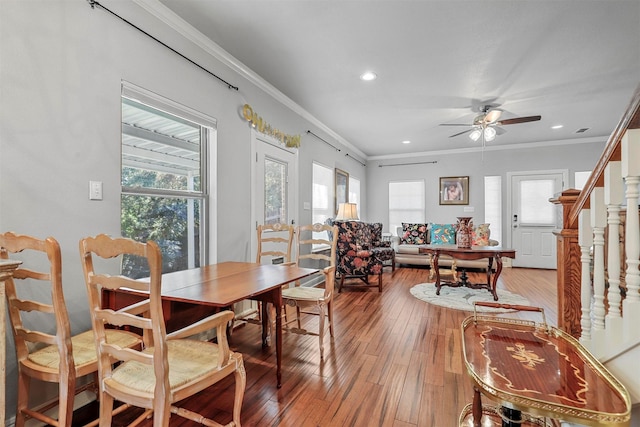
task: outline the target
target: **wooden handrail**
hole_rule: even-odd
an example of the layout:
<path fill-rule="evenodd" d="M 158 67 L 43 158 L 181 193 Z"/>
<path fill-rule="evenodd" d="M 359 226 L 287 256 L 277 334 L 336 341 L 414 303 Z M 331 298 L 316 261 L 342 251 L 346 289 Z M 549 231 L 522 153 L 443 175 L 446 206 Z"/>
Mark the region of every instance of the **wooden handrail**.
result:
<path fill-rule="evenodd" d="M 636 129 L 640 128 L 640 84 L 636 90 L 624 114 L 609 138 L 602 155 L 582 190 L 580 195 L 569 213 L 569 222 L 577 222 L 580 211 L 587 205 L 590 195 L 595 187 L 604 186 L 604 172 L 607 165 L 610 161 L 620 160 L 620 146 L 622 138 L 627 129 Z"/>

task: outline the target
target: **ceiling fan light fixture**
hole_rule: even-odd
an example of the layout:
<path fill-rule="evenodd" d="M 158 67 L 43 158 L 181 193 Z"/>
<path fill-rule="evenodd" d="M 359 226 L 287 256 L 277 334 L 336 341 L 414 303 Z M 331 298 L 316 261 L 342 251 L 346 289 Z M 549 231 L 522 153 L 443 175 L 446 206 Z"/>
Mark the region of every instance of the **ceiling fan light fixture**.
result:
<path fill-rule="evenodd" d="M 469 134 L 469 138 L 475 142 L 476 140 L 477 142 L 481 135 L 482 134 L 480 129 L 475 129 Z"/>
<path fill-rule="evenodd" d="M 495 128 L 491 127 L 486 127 L 484 130 L 484 140 L 488 142 L 494 140 L 496 135 L 496 131 Z"/>

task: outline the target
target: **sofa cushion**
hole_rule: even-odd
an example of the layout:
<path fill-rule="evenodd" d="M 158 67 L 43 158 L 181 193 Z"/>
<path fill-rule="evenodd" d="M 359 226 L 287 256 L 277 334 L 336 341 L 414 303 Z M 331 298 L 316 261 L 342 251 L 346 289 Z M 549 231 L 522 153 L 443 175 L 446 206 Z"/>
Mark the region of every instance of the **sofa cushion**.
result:
<path fill-rule="evenodd" d="M 426 245 L 404 244 L 399 244 L 396 248 L 396 252 L 400 254 L 409 254 L 420 255 L 419 250 L 420 248 L 425 246 Z"/>
<path fill-rule="evenodd" d="M 485 223 L 486 224 L 481 224 L 475 227 L 472 231 L 472 246 L 488 246 L 489 244 L 490 231 L 489 226 L 491 224 Z"/>
<path fill-rule="evenodd" d="M 456 244 L 456 230 L 454 224 L 431 224 L 431 236 L 430 240 L 432 245 L 441 244 Z"/>
<path fill-rule="evenodd" d="M 428 224 L 412 223 L 402 223 L 402 235 L 400 239 L 400 243 L 405 244 L 410 244 L 419 245 L 428 243 L 428 233 L 427 235 Z"/>

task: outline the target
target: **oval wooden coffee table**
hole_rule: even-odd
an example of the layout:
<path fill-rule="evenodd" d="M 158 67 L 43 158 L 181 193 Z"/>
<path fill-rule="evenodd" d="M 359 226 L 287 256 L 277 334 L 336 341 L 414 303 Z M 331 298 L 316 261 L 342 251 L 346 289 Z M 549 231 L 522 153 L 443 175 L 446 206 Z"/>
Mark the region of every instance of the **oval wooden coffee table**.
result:
<path fill-rule="evenodd" d="M 419 247 L 419 253 L 427 253 L 431 254 L 435 271 L 435 276 L 436 294 L 440 296 L 440 288 L 444 285 L 454 287 L 464 286 L 475 289 L 487 289 L 493 295 L 494 301 L 498 301 L 498 296 L 496 291 L 496 287 L 498 279 L 502 270 L 502 257 L 515 258 L 515 250 L 511 249 L 503 248 L 499 246 L 473 246 L 469 248 L 462 248 L 455 245 L 438 245 L 427 245 Z M 440 272 L 438 262 L 440 254 L 451 256 L 456 259 L 465 260 L 476 260 L 488 258 L 487 279 L 487 283 L 475 283 L 469 282 L 465 271 L 463 270 L 459 280 L 449 281 L 442 281 L 440 277 Z M 496 270 L 494 274 L 492 266 L 494 259 L 496 263 Z"/>
<path fill-rule="evenodd" d="M 464 358 L 467 370 L 476 385 L 472 410 L 472 425 L 476 427 L 484 426 L 481 393 L 502 404 L 502 412 L 509 413 L 509 420 L 518 420 L 521 413 L 590 426 L 628 426 L 630 422 L 630 397 L 623 385 L 573 337 L 558 329 L 547 325 L 545 320 L 541 323 L 518 319 L 474 314 L 464 320 L 461 326 Z M 544 312 L 538 308 L 492 303 L 478 303 L 482 305 L 520 310 Z M 507 421 L 496 425 L 509 426 L 519 426 L 518 422 Z"/>

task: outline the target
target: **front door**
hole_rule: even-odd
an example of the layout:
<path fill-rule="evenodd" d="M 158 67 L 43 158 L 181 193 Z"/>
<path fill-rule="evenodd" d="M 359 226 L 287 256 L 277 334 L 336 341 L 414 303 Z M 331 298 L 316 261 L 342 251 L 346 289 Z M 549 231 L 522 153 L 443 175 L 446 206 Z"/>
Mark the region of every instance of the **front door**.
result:
<path fill-rule="evenodd" d="M 556 250 L 556 238 L 552 232 L 561 226 L 560 210 L 558 206 L 548 201 L 562 191 L 563 182 L 567 182 L 568 171 L 542 171 L 540 172 L 509 173 L 509 202 L 510 237 L 511 247 L 516 250 L 516 257 L 511 265 L 518 267 L 553 269 L 557 268 Z"/>

